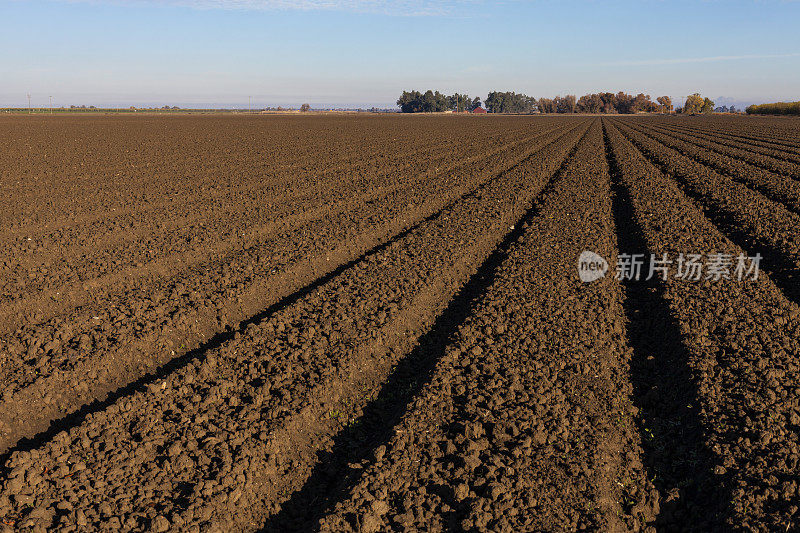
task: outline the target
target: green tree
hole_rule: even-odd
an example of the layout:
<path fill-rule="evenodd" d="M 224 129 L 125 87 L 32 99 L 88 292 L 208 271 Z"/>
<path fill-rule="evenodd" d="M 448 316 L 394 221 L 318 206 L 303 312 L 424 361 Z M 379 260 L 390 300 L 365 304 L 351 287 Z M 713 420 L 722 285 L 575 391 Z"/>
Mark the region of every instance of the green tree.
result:
<path fill-rule="evenodd" d="M 397 101 L 397 105 L 401 108 L 401 112 L 406 113 L 414 113 L 422 111 L 422 95 L 419 91 L 413 90 L 415 91 L 403 91 L 402 95 Z"/>
<path fill-rule="evenodd" d="M 706 97 L 703 102 L 701 109 L 702 114 L 703 113 L 712 113 L 714 110 L 714 102 L 708 98 Z"/>
<path fill-rule="evenodd" d="M 306 103 L 305 103 L 301 105 L 300 110 L 302 112 L 308 112 L 312 109 L 311 108 L 310 104 Z"/>
<path fill-rule="evenodd" d="M 487 97 L 485 101 L 487 110 L 491 113 L 513 113 L 520 114 L 533 113 L 536 108 L 536 100 L 526 95 L 513 92 L 504 92 L 492 91 Z"/>
<path fill-rule="evenodd" d="M 397 104 L 403 113 L 438 112 L 442 112 L 450 110 L 461 111 L 471 111 L 476 108 L 481 106 L 481 100 L 479 97 L 471 98 L 465 94 L 454 94 L 450 96 L 445 95 L 437 91 L 429 90 L 424 93 L 415 90 L 413 91 L 403 91 L 401 97 L 397 100 Z"/>
<path fill-rule="evenodd" d="M 473 100 L 468 95 L 456 93 L 451 96 L 447 97 L 449 109 L 457 112 L 472 111 L 472 104 Z"/>
<path fill-rule="evenodd" d="M 442 112 L 448 110 L 449 106 L 448 100 L 446 96 L 437 91 L 428 90 L 423 96 L 422 99 L 423 104 L 422 109 L 423 112 Z"/>

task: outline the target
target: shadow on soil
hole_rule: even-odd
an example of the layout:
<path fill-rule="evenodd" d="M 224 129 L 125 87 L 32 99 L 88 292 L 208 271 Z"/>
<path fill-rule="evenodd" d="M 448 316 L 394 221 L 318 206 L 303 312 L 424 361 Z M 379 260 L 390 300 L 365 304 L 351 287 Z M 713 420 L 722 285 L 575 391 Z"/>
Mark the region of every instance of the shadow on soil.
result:
<path fill-rule="evenodd" d="M 627 334 L 633 354 L 630 366 L 635 405 L 639 410 L 639 428 L 645 455 L 644 460 L 648 473 L 660 495 L 660 512 L 654 524 L 659 531 L 686 530 L 709 531 L 723 529 L 724 523 L 720 512 L 720 477 L 713 474 L 714 461 L 710 452 L 705 446 L 699 416 L 698 388 L 688 365 L 690 356 L 683 342 L 679 326 L 670 312 L 661 280 L 655 278 L 649 281 L 623 281 L 625 296 L 623 304 L 628 323 Z M 642 230 L 635 221 L 633 207 L 629 192 L 622 182 L 616 159 L 604 130 L 606 151 L 612 179 L 613 211 L 621 254 L 649 254 Z"/>
<path fill-rule="evenodd" d="M 786 254 L 769 243 L 763 241 L 747 233 L 735 219 L 731 213 L 715 208 L 712 204 L 712 200 L 706 198 L 698 191 L 682 176 L 671 172 L 667 167 L 651 157 L 628 135 L 620 130 L 623 135 L 635 145 L 650 162 L 667 176 L 674 180 L 681 191 L 701 208 L 704 214 L 726 237 L 750 256 L 761 255 L 760 269 L 766 272 L 774 283 L 783 293 L 788 298 L 800 306 L 800 268 Z"/>
<path fill-rule="evenodd" d="M 353 469 L 349 465 L 373 458 L 374 450 L 381 445 L 388 444 L 394 427 L 398 424 L 412 401 L 430 380 L 436 364 L 443 356 L 457 329 L 473 311 L 478 300 L 494 280 L 497 270 L 507 255 L 509 249 L 525 232 L 530 222 L 538 213 L 541 206 L 539 202 L 552 187 L 588 132 L 589 128 L 564 159 L 561 166 L 537 197 L 530 209 L 516 222 L 512 231 L 508 233 L 455 296 L 427 333 L 421 337 L 418 346 L 402 359 L 382 387 L 376 398 L 366 405 L 356 423 L 344 429 L 334 437 L 334 444 L 331 451 L 318 454 L 318 462 L 302 488 L 294 493 L 264 525 L 262 532 L 308 531 L 317 529 L 321 518 L 339 501 L 346 498 L 361 476 L 363 469 Z M 458 505 L 452 500 L 453 510 L 446 519 L 451 528 L 458 529 Z M 451 490 L 432 486 L 430 490 L 441 491 L 446 499 L 452 499 Z"/>
<path fill-rule="evenodd" d="M 800 215 L 800 210 L 792 205 L 785 195 L 776 192 L 755 182 L 747 182 L 735 173 L 729 170 L 722 164 L 704 161 L 697 156 L 686 153 L 679 149 L 668 145 L 657 138 L 652 133 L 654 132 L 675 140 L 686 143 L 700 149 L 716 153 L 723 157 L 729 158 L 747 165 L 775 174 L 779 173 L 765 165 L 757 164 L 753 162 L 743 160 L 738 158 L 676 137 L 659 129 L 653 128 L 652 130 L 646 129 L 635 128 L 629 124 L 625 124 L 639 133 L 648 137 L 656 142 L 666 145 L 672 150 L 679 152 L 685 157 L 710 168 L 719 174 L 723 175 L 740 184 L 748 188 L 755 190 L 773 202 L 780 205 L 789 211 L 794 213 Z"/>
<path fill-rule="evenodd" d="M 191 362 L 204 360 L 208 352 L 217 348 L 234 338 L 237 333 L 243 333 L 250 324 L 257 324 L 279 311 L 293 304 L 318 288 L 369 257 L 385 249 L 426 223 L 434 220 L 463 200 L 478 193 L 500 175 L 496 174 L 479 183 L 475 188 L 463 194 L 435 212 L 425 217 L 391 238 L 367 251 L 357 258 L 343 264 L 258 313 L 244 320 L 235 328 L 230 327 L 214 336 L 193 350 L 171 360 L 152 372 L 123 387 L 110 392 L 104 399 L 91 402 L 65 417 L 51 422 L 49 428 L 31 437 L 22 438 L 0 455 L 0 470 L 15 451 L 27 451 L 41 446 L 62 431 L 67 431 L 81 424 L 89 415 L 103 410 L 122 398 L 144 389 L 147 385 L 163 378 Z M 571 128 L 553 138 L 547 145 L 552 144 L 571 132 L 575 128 Z M 517 163 L 510 168 L 503 171 L 507 172 L 525 161 Z"/>
<path fill-rule="evenodd" d="M 81 424 L 89 415 L 103 410 L 121 398 L 128 396 L 140 390 L 145 390 L 147 385 L 163 378 L 193 361 L 203 361 L 208 353 L 234 338 L 237 333 L 242 334 L 250 324 L 257 324 L 274 314 L 302 299 L 318 288 L 369 257 L 380 252 L 400 240 L 423 224 L 439 217 L 456 203 L 480 191 L 492 178 L 490 178 L 436 212 L 426 217 L 382 243 L 374 247 L 355 259 L 343 264 L 293 293 L 287 296 L 260 312 L 239 323 L 236 328 L 229 327 L 224 331 L 217 334 L 196 348 L 166 363 L 153 372 L 148 374 L 125 386 L 115 390 L 102 400 L 97 400 L 85 405 L 75 412 L 63 418 L 52 422 L 48 429 L 32 437 L 20 439 L 17 443 L 0 456 L 0 468 L 15 451 L 24 451 L 40 447 L 61 431 L 67 431 Z"/>

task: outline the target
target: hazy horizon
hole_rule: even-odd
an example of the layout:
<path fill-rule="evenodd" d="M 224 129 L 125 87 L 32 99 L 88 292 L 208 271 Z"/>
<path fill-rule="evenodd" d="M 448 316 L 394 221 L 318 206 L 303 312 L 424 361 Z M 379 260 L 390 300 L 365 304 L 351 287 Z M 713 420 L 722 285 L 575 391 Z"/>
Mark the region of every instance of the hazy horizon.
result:
<path fill-rule="evenodd" d="M 64 103 L 53 102 L 53 109 L 67 109 L 73 105 L 77 107 L 81 106 L 114 109 L 126 109 L 132 107 L 140 109 L 155 109 L 167 106 L 171 107 L 176 106 L 181 109 L 245 110 L 249 109 L 258 110 L 281 107 L 287 109 L 299 109 L 302 104 L 307 102 L 280 102 L 274 103 L 254 102 L 207 102 L 157 101 L 127 102 L 103 102 L 97 103 L 92 100 Z M 395 102 L 375 103 L 364 102 L 336 103 L 324 103 L 310 103 L 312 109 L 322 110 L 335 109 L 360 109 L 367 110 L 371 108 L 386 109 L 399 109 Z M 762 102 L 755 101 L 739 100 L 723 97 L 718 97 L 710 96 L 717 106 L 733 104 L 737 109 L 743 110 L 749 105 Z M 50 109 L 49 101 L 34 102 L 32 98 L 31 109 Z M 22 105 L 0 105 L 0 108 L 27 108 L 27 102 Z M 684 100 L 672 96 L 675 107 L 679 107 L 683 105 Z M 538 95 L 544 97 L 551 97 L 557 95 Z M 484 99 L 486 95 L 474 95 Z"/>
<path fill-rule="evenodd" d="M 473 0 L 387 2 L 383 0 L 220 0 L 151 2 L 146 0 L 13 0 L 0 3 L 5 28 L 0 40 L 6 49 L 21 51 L 0 61 L 0 107 L 27 107 L 30 92 L 33 107 L 49 107 L 49 96 L 53 96 L 53 106 L 86 105 L 117 107 L 139 106 L 222 107 L 247 108 L 250 95 L 252 107 L 296 107 L 306 102 L 315 107 L 392 107 L 402 91 L 411 89 L 466 93 L 484 98 L 490 90 L 511 90 L 538 97 L 606 91 L 670 95 L 678 106 L 688 94 L 699 92 L 727 106 L 800 99 L 800 45 L 794 35 L 800 15 L 800 1 L 740 0 L 726 3 L 683 0 L 630 2 Z"/>

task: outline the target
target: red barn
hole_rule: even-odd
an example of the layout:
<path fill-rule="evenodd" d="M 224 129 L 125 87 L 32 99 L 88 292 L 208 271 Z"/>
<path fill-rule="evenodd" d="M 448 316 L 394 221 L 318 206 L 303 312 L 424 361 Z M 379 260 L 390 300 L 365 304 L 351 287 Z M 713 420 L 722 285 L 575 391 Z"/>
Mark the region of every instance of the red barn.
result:
<path fill-rule="evenodd" d="M 475 108 L 472 112 L 474 114 L 485 114 L 488 112 L 482 107 L 477 107 L 479 108 Z"/>

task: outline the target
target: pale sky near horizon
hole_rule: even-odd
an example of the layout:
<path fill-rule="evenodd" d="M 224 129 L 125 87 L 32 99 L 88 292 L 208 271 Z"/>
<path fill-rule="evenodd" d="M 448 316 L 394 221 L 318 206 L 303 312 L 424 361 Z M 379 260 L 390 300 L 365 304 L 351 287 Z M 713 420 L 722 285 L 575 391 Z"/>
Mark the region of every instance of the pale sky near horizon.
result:
<path fill-rule="evenodd" d="M 51 94 L 55 105 L 112 105 L 246 106 L 250 95 L 254 107 L 285 105 L 390 106 L 404 89 L 456 91 L 484 98 L 489 90 L 513 90 L 537 97 L 621 90 L 682 98 L 693 92 L 743 103 L 800 99 L 800 0 L 649 0 L 627 1 L 579 0 L 442 0 L 302 0 L 295 2 L 284 0 L 0 0 L 0 46 L 5 52 L 0 59 L 0 106 L 25 106 L 30 92 L 34 106 L 47 106 Z"/>

